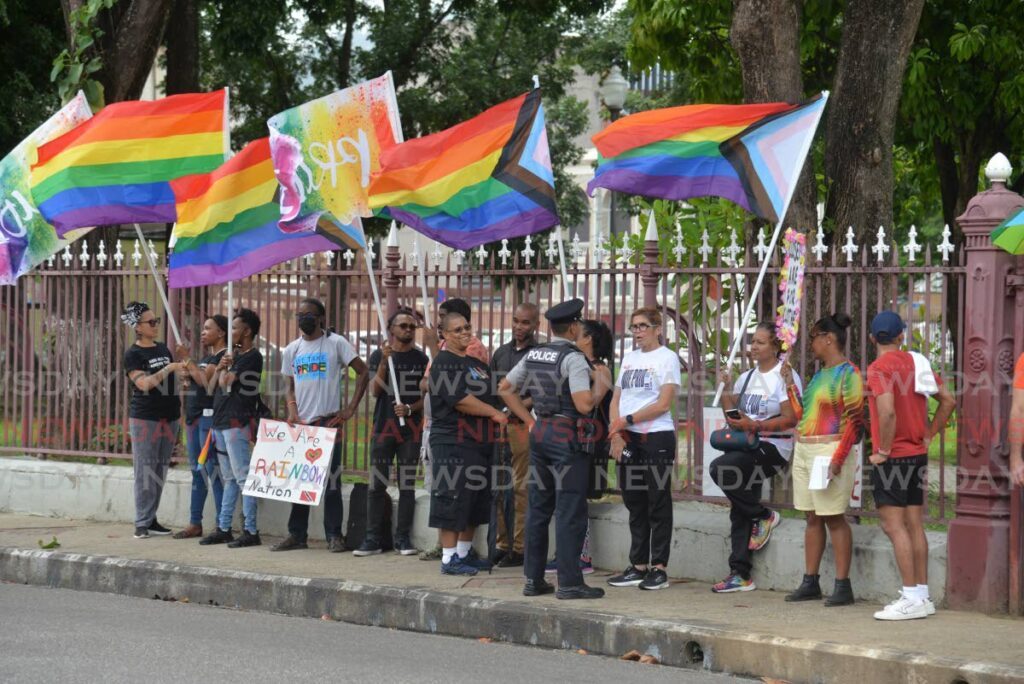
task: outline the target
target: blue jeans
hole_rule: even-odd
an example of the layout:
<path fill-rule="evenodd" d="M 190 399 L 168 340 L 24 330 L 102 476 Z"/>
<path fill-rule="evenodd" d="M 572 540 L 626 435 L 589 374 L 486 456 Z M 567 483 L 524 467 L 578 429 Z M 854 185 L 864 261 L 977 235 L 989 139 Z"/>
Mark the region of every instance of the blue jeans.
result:
<path fill-rule="evenodd" d="M 257 498 L 242 495 L 247 476 L 251 454 L 250 427 L 242 427 L 219 430 L 214 430 L 214 437 L 220 451 L 227 454 L 227 458 L 222 458 L 220 463 L 224 486 L 223 496 L 219 518 L 219 528 L 223 530 L 231 530 L 237 499 L 241 496 L 245 530 L 253 534 L 257 534 Z"/>
<path fill-rule="evenodd" d="M 217 519 L 219 519 L 224 488 L 223 481 L 219 472 L 216 446 L 211 444 L 204 467 L 197 462 L 212 426 L 213 417 L 200 417 L 193 422 L 186 422 L 186 428 L 189 464 L 192 476 L 190 523 L 201 527 L 203 520 L 203 510 L 211 484 Z"/>

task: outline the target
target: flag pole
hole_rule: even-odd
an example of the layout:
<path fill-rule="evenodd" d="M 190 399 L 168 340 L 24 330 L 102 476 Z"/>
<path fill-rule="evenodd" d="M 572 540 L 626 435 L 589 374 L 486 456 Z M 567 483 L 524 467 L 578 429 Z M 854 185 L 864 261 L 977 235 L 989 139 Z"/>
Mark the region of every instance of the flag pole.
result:
<path fill-rule="evenodd" d="M 563 293 L 566 301 L 572 298 L 567 270 L 564 246 L 560 225 L 555 225 L 555 231 L 558 247 L 560 268 L 563 286 Z"/>
<path fill-rule="evenodd" d="M 418 279 L 424 306 L 423 312 L 425 325 L 427 329 L 433 329 L 430 302 L 428 298 L 428 288 L 425 274 L 426 262 L 426 258 L 419 248 L 420 244 L 419 235 L 417 232 L 416 237 L 416 242 L 418 257 L 417 263 Z"/>
<path fill-rule="evenodd" d="M 829 91 L 822 91 L 822 97 L 824 101 L 815 118 L 814 125 L 814 132 L 807 136 L 803 143 L 794 180 L 787 192 L 786 198 L 770 244 L 767 251 L 750 297 L 744 310 L 738 334 L 735 336 L 726 365 L 727 370 L 733 364 L 751 317 L 764 280 L 767 269 L 775 250 L 785 217 L 788 212 L 789 207 L 816 132 L 829 95 Z M 711 407 L 718 407 L 726 383 L 719 381 L 713 402 Z"/>
<path fill-rule="evenodd" d="M 369 244 L 362 226 L 361 216 L 354 219 L 353 225 L 359 229 L 364 245 L 363 249 L 369 280 L 381 331 L 383 340 L 388 341 L 387 325 L 382 306 L 379 291 L 374 274 L 372 259 L 368 248 Z M 393 358 L 389 357 L 388 362 L 390 379 L 396 402 L 400 399 L 399 386 Z M 403 428 L 406 424 L 404 417 L 399 417 L 399 423 Z"/>
<path fill-rule="evenodd" d="M 138 223 L 134 223 L 134 227 L 140 242 L 161 300 L 163 304 L 176 344 L 178 345 L 182 344 L 180 332 L 175 318 L 170 306 L 166 291 L 157 271 L 155 263 L 147 242 Z"/>

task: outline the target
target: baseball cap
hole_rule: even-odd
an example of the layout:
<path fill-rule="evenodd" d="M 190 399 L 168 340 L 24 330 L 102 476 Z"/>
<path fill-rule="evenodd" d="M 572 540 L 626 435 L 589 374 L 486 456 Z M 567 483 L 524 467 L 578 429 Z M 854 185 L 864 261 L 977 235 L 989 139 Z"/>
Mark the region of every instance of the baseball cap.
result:
<path fill-rule="evenodd" d="M 876 315 L 871 323 L 870 330 L 876 341 L 880 344 L 890 344 L 904 331 L 906 327 L 902 319 L 896 312 L 890 311 L 883 311 Z"/>

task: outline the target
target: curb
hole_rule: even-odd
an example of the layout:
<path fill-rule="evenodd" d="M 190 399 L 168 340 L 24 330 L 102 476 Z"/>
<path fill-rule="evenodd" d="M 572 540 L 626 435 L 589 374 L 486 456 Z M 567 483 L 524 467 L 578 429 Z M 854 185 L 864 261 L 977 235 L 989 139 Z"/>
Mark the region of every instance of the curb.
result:
<path fill-rule="evenodd" d="M 188 597 L 189 602 L 315 618 L 325 615 L 349 623 L 473 638 L 487 636 L 495 640 L 555 649 L 583 649 L 592 654 L 614 657 L 633 649 L 656 656 L 663 665 L 752 676 L 769 675 L 795 682 L 940 682 L 982 684 L 1024 681 L 1024 667 L 955 659 L 893 649 L 868 649 L 829 642 L 786 638 L 724 630 L 694 621 L 673 622 L 570 609 L 536 603 L 492 599 L 407 587 L 382 586 L 343 580 L 316 579 L 208 568 L 147 560 L 0 547 L 0 579 L 12 582 L 150 598 Z"/>

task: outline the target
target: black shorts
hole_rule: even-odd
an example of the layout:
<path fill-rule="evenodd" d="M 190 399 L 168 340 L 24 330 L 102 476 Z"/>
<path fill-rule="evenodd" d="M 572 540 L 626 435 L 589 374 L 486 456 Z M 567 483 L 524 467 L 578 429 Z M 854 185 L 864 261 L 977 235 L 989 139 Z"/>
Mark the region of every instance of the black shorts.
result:
<path fill-rule="evenodd" d="M 877 507 L 886 506 L 906 507 L 911 506 L 923 506 L 925 499 L 925 492 L 928 462 L 927 454 L 907 457 L 889 458 L 884 464 L 872 466 L 871 479 L 873 496 Z"/>
<path fill-rule="evenodd" d="M 450 445 L 431 442 L 432 489 L 428 525 L 433 528 L 458 531 L 489 523 L 490 515 L 493 445 L 470 444 Z"/>

